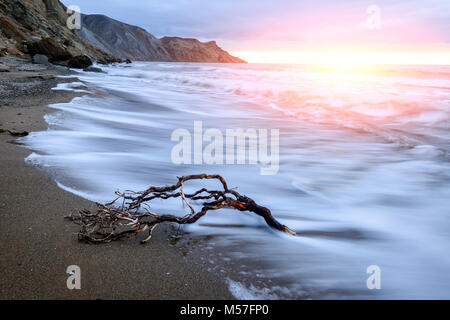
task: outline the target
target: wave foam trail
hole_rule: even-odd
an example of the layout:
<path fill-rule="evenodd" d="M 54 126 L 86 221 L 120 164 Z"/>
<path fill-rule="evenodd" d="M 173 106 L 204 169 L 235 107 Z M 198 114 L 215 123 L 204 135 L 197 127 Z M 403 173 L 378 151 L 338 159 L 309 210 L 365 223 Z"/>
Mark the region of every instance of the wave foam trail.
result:
<path fill-rule="evenodd" d="M 185 229 L 194 237 L 211 236 L 211 245 L 225 247 L 232 262 L 228 283 L 231 292 L 239 299 L 314 298 L 450 298 L 450 260 L 447 253 L 450 242 L 450 152 L 450 67 L 379 66 L 369 71 L 344 74 L 328 68 L 316 69 L 310 66 L 149 63 L 138 62 L 130 66 L 119 65 L 104 67 L 105 74 L 81 73 L 80 79 L 85 85 L 78 83 L 59 85 L 60 90 L 80 90 L 97 94 L 76 98 L 71 103 L 54 105 L 60 111 L 45 117 L 50 126 L 48 131 L 31 134 L 21 140 L 34 151 L 29 161 L 49 171 L 62 188 L 96 201 L 109 202 L 117 189 L 143 190 L 150 185 L 172 184 L 176 176 L 202 172 L 222 174 L 233 187 L 271 209 L 279 220 L 299 233 L 299 237 L 289 237 L 271 232 L 260 219 L 249 214 L 226 211 L 205 216 L 200 222 Z M 175 144 L 170 137 L 175 129 L 184 129 L 193 132 L 194 121 L 202 121 L 205 129 L 225 129 L 251 128 L 280 130 L 280 172 L 273 176 L 260 176 L 259 166 L 239 165 L 174 165 L 171 160 L 171 151 Z M 367 267 L 376 264 L 382 269 L 382 290 L 374 292 L 366 289 Z M 178 203 L 169 206 L 176 214 L 184 214 Z M 164 203 L 155 203 L 154 210 L 169 210 Z"/>

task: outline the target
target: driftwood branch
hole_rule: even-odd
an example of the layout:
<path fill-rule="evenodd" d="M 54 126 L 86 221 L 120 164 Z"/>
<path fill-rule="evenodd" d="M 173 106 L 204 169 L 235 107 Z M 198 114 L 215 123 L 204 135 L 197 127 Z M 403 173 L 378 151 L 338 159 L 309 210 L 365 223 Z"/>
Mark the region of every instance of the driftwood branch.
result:
<path fill-rule="evenodd" d="M 225 208 L 231 208 L 241 211 L 248 211 L 262 217 L 269 226 L 275 229 L 291 235 L 297 235 L 287 227 L 278 222 L 272 215 L 270 210 L 255 203 L 255 201 L 229 188 L 224 178 L 219 175 L 200 174 L 178 177 L 178 182 L 173 185 L 162 187 L 151 187 L 142 192 L 127 191 L 122 193 L 116 191 L 117 199 L 105 205 L 97 204 L 97 210 L 93 212 L 84 209 L 76 215 L 72 215 L 68 218 L 81 226 L 78 240 L 90 243 L 105 243 L 147 232 L 147 238 L 141 242 L 146 243 L 151 239 L 153 230 L 161 223 L 175 223 L 180 225 L 193 224 L 209 212 Z M 151 211 L 149 203 L 155 199 L 169 199 L 172 198 L 180 198 L 186 204 L 190 212 L 182 217 L 169 214 L 159 214 Z M 190 194 L 184 192 L 185 183 L 194 180 L 217 180 L 223 188 L 216 190 L 209 190 L 204 188 Z M 189 201 L 203 201 L 201 208 L 198 212 Z M 122 204 L 117 206 L 117 202 Z"/>
<path fill-rule="evenodd" d="M 21 132 L 17 132 L 5 129 L 1 129 L 0 127 L 0 133 L 4 133 L 9 134 L 14 137 L 24 137 L 29 135 L 29 132 L 25 131 Z"/>

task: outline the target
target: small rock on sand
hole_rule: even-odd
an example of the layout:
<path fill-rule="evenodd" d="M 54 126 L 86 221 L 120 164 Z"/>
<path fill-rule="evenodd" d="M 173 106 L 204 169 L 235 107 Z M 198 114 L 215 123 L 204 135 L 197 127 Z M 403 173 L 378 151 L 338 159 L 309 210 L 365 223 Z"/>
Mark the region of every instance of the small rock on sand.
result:
<path fill-rule="evenodd" d="M 84 70 L 82 71 L 89 72 L 104 73 L 105 73 L 101 68 L 93 67 L 91 66 L 87 68 L 82 69 Z"/>
<path fill-rule="evenodd" d="M 81 55 L 82 56 L 77 56 L 70 59 L 68 63 L 69 68 L 73 68 L 84 69 L 89 67 L 93 64 L 91 59 L 89 57 Z"/>
<path fill-rule="evenodd" d="M 36 54 L 35 56 L 34 54 L 32 61 L 36 64 L 48 64 L 49 62 L 48 57 L 44 55 L 40 54 Z"/>

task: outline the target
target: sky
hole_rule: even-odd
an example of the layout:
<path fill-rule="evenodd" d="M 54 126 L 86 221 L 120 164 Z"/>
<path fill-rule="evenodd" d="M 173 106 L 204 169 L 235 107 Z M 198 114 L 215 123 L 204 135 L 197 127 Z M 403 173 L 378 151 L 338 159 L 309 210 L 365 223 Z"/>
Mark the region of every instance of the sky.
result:
<path fill-rule="evenodd" d="M 176 36 L 196 38 L 205 41 L 216 40 L 221 47 L 251 62 L 293 62 L 306 63 L 338 61 L 352 63 L 397 63 L 450 64 L 450 0 L 444 0 L 310 0 L 128 0 L 63 0 L 65 5 L 78 5 L 84 14 L 100 13 L 130 24 L 141 26 L 157 37 Z"/>

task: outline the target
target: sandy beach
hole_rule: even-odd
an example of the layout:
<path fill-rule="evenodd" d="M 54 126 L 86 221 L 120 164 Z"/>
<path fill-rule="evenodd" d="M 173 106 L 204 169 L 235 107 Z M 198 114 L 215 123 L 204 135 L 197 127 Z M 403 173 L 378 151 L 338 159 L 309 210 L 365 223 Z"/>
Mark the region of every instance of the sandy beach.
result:
<path fill-rule="evenodd" d="M 187 255 L 181 246 L 171 245 L 170 237 L 171 227 L 159 228 L 150 244 L 142 245 L 135 238 L 104 245 L 88 245 L 77 241 L 77 226 L 63 218 L 78 209 L 93 207 L 92 203 L 60 189 L 52 179 L 39 169 L 31 166 L 24 161 L 31 151 L 17 144 L 14 137 L 7 133 L 0 133 L 0 268 L 2 272 L 0 279 L 0 299 L 233 299 L 223 279 L 205 271 L 206 267 L 201 264 L 195 251 Z M 0 66 L 0 129 L 15 132 L 47 130 L 43 116 L 53 110 L 46 105 L 55 103 L 68 102 L 77 95 L 72 92 L 51 90 L 57 83 L 75 81 L 68 78 L 60 79 L 57 75 L 68 75 L 70 71 L 50 66 L 34 65 L 24 60 L 1 58 Z M 81 269 L 81 290 L 69 290 L 66 285 L 66 267 L 77 264 Z"/>

